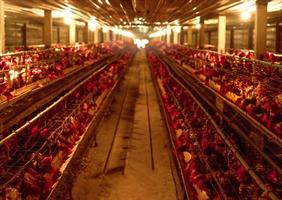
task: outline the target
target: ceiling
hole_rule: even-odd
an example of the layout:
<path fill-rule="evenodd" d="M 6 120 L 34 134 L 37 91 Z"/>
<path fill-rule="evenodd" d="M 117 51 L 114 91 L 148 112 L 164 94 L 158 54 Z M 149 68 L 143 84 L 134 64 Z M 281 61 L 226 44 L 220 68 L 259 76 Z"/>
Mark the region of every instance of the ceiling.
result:
<path fill-rule="evenodd" d="M 147 25 L 151 28 L 148 30 L 154 30 L 153 27 L 162 26 L 172 23 L 176 23 L 182 25 L 189 25 L 193 19 L 197 18 L 206 19 L 210 19 L 218 16 L 218 14 L 229 14 L 231 15 L 247 8 L 244 4 L 253 9 L 255 4 L 255 0 L 4 0 L 6 12 L 10 17 L 14 17 L 15 20 L 21 16 L 33 18 L 37 17 L 40 21 L 44 15 L 43 9 L 53 10 L 54 18 L 63 18 L 62 14 L 60 15 L 66 8 L 70 9 L 73 14 L 75 19 L 79 21 L 88 21 L 91 16 L 95 16 L 99 22 L 105 25 L 114 26 L 134 26 L 134 24 L 140 24 Z M 268 4 L 280 5 L 280 10 L 275 10 L 276 16 L 281 17 L 282 0 L 273 0 Z"/>
<path fill-rule="evenodd" d="M 184 24 L 188 20 L 197 17 L 195 16 L 209 17 L 214 15 L 242 2 L 244 0 L 5 0 L 6 4 L 19 6 L 25 8 L 49 9 L 53 10 L 64 9 L 67 7 L 71 8 L 73 12 L 82 16 L 94 16 L 103 22 L 112 25 L 122 25 L 134 23 L 134 19 L 139 18 L 143 18 L 146 24 L 151 25 L 168 22 L 172 22 L 178 20 L 180 24 Z"/>

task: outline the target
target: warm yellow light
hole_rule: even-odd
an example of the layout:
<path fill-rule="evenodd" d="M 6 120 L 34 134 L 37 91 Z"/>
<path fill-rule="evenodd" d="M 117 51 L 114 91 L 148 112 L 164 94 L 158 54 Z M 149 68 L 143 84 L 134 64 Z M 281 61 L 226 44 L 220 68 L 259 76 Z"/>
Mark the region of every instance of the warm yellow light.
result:
<path fill-rule="evenodd" d="M 149 37 L 150 38 L 159 37 L 167 34 L 171 34 L 171 27 L 169 25 L 164 29 L 162 29 L 150 34 Z M 180 28 L 181 30 L 181 27 Z"/>
<path fill-rule="evenodd" d="M 249 12 L 242 12 L 241 15 L 241 19 L 244 21 L 248 21 L 251 17 L 251 13 Z"/>
<path fill-rule="evenodd" d="M 196 24 L 195 27 L 196 29 L 200 29 L 201 28 L 201 24 Z"/>
<path fill-rule="evenodd" d="M 72 20 L 72 14 L 70 10 L 71 9 L 67 9 L 65 10 L 64 11 L 64 23 L 68 25 L 71 24 Z"/>
<path fill-rule="evenodd" d="M 134 39 L 134 44 L 136 44 L 138 48 L 145 48 L 146 44 L 147 44 L 150 42 L 146 39 Z"/>
<path fill-rule="evenodd" d="M 175 26 L 173 30 L 175 33 L 180 33 L 181 31 L 181 26 Z"/>
<path fill-rule="evenodd" d="M 90 31 L 94 31 L 99 24 L 98 23 L 94 17 L 91 17 L 89 21 L 89 29 Z"/>
<path fill-rule="evenodd" d="M 65 16 L 64 21 L 64 22 L 66 25 L 70 25 L 72 23 L 72 19 L 70 18 L 66 18 Z"/>
<path fill-rule="evenodd" d="M 109 28 L 106 26 L 103 26 L 102 30 L 105 34 L 106 33 L 109 31 Z"/>
<path fill-rule="evenodd" d="M 109 1 L 109 0 L 104 1 L 107 3 L 105 4 L 111 5 Z"/>

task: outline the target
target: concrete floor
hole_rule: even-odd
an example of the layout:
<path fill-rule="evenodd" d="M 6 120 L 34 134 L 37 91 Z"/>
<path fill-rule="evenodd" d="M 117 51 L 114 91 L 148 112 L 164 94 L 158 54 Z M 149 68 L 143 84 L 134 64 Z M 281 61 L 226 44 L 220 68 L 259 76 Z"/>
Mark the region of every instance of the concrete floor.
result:
<path fill-rule="evenodd" d="M 170 147 L 165 126 L 161 116 L 157 100 L 156 94 L 154 90 L 144 50 L 139 50 L 125 76 L 119 91 L 115 96 L 115 102 L 110 106 L 108 116 L 102 120 L 96 133 L 97 146 L 93 146 L 89 148 L 88 152 L 85 156 L 82 169 L 78 169 L 71 193 L 72 198 L 76 200 L 139 200 L 171 200 L 178 199 L 177 190 L 175 184 L 178 180 L 175 174 L 175 168 L 171 158 Z M 151 122 L 151 136 L 152 140 L 150 140 L 147 102 L 149 106 L 149 118 Z M 116 128 L 117 132 L 111 151 L 109 151 L 114 134 Z M 106 168 L 105 174 L 105 163 L 108 155 L 110 155 Z M 124 101 L 124 106 L 121 112 L 121 106 Z M 146 89 L 148 95 L 146 97 Z"/>

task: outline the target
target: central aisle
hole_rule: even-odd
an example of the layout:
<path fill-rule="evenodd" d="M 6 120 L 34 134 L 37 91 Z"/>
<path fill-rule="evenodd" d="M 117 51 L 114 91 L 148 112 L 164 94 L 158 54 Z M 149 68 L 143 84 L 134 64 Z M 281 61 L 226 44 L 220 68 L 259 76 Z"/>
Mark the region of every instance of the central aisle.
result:
<path fill-rule="evenodd" d="M 97 146 L 90 147 L 83 164 L 85 166 L 77 173 L 71 193 L 72 198 L 76 200 L 93 200 L 97 199 L 122 200 L 172 200 L 177 199 L 177 192 L 175 184 L 177 178 L 172 176 L 175 174 L 175 168 L 171 158 L 170 147 L 165 126 L 161 115 L 146 58 L 144 50 L 139 50 L 136 55 L 121 84 L 120 89 L 115 95 L 115 99 L 113 105 L 109 108 L 108 115 L 102 120 L 96 133 Z"/>

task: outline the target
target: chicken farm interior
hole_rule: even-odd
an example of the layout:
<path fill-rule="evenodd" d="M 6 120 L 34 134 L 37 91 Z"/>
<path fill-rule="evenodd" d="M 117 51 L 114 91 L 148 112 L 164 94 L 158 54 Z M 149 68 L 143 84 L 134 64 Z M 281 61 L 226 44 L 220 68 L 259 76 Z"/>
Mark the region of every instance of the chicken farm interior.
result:
<path fill-rule="evenodd" d="M 282 0 L 0 0 L 0 200 L 175 200 L 282 200 Z"/>

